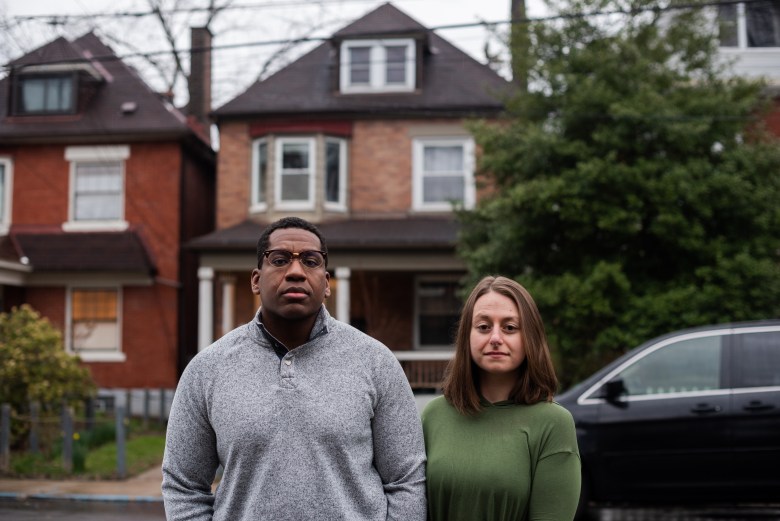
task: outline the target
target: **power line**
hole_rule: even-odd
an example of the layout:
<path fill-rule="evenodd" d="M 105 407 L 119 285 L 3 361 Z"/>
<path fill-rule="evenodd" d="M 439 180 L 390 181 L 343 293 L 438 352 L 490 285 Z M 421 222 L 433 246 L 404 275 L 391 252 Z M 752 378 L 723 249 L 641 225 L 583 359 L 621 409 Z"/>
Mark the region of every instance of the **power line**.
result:
<path fill-rule="evenodd" d="M 449 24 L 428 27 L 426 31 L 433 32 L 438 31 L 526 23 L 528 24 L 561 20 L 616 15 L 635 15 L 647 12 L 664 12 L 697 9 L 738 4 L 767 3 L 768 0 L 717 0 L 715 1 L 668 5 L 664 7 L 648 6 L 629 9 L 600 10 L 577 13 L 566 13 L 554 15 L 495 21 L 486 21 Z M 311 36 L 307 37 L 267 40 L 218 45 L 213 45 L 210 49 L 214 51 L 242 48 L 320 42 L 330 40 L 330 36 Z M 179 49 L 175 48 L 165 50 L 128 53 L 120 55 L 95 56 L 90 59 L 98 61 L 107 60 L 138 58 L 149 58 L 166 54 L 203 52 L 209 49 L 195 48 Z M 360 38 L 360 34 L 352 34 L 349 38 Z M 383 34 L 392 36 L 393 32 L 383 32 Z M 291 0 L 290 4 L 298 4 L 297 0 Z M 42 18 L 51 15 L 37 15 Z M 406 31 L 400 31 L 399 34 L 406 34 Z M 59 63 L 70 63 L 68 61 L 56 62 Z M 252 4 L 240 4 L 238 7 Z M 202 10 L 207 8 L 191 8 Z M 253 4 L 258 6 L 267 4 Z M 362 36 L 373 36 L 368 34 Z"/>

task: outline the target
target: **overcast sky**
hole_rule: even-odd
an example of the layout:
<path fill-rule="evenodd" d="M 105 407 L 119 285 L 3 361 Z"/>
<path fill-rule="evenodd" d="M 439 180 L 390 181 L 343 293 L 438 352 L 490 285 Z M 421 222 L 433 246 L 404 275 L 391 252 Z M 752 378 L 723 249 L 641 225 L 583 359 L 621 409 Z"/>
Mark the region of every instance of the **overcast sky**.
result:
<path fill-rule="evenodd" d="M 263 62 L 280 46 L 266 43 L 304 36 L 324 37 L 386 2 L 378 0 L 235 0 L 234 5 L 246 7 L 221 14 L 214 26 L 214 46 L 236 46 L 214 52 L 214 105 L 219 106 L 241 92 L 255 80 L 260 68 L 258 64 Z M 150 35 L 148 28 L 155 23 L 151 17 L 125 17 L 117 19 L 99 16 L 83 19 L 68 19 L 66 24 L 52 24 L 50 19 L 37 18 L 25 22 L 17 17 L 28 15 L 77 15 L 148 11 L 146 0 L 0 0 L 0 15 L 14 23 L 1 42 L 3 63 L 59 36 L 74 38 L 93 28 L 100 35 L 109 34 L 131 40 L 138 51 L 155 52 L 166 48 L 161 36 Z M 505 22 L 509 20 L 510 0 L 394 0 L 393 4 L 427 27 L 438 28 L 437 33 L 484 63 L 484 46 L 489 39 L 487 30 L 483 26 L 445 29 L 449 25 L 470 24 L 478 22 Z M 188 26 L 199 24 L 198 14 L 191 15 L 181 24 L 177 47 L 186 48 L 189 44 Z M 533 0 L 528 3 L 529 16 L 542 15 L 541 0 Z M 144 79 L 155 88 L 159 88 L 160 80 L 142 69 Z M 311 48 L 314 44 L 307 44 L 289 54 L 290 59 Z M 494 53 L 500 49 L 494 38 L 490 45 Z M 509 26 L 502 24 L 497 27 L 504 32 Z M 122 52 L 112 45 L 121 57 Z"/>

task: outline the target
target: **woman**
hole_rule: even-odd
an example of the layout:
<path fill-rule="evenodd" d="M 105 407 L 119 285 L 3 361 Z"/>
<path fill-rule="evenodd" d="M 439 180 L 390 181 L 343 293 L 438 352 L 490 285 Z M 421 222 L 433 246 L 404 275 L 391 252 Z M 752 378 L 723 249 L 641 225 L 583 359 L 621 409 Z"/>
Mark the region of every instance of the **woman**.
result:
<path fill-rule="evenodd" d="M 519 283 L 504 277 L 484 277 L 472 291 L 461 314 L 454 355 L 443 384 L 444 396 L 436 398 L 427 405 L 422 415 L 427 457 L 428 518 L 432 521 L 519 520 L 569 521 L 574 518 L 580 491 L 580 463 L 574 424 L 570 412 L 552 401 L 557 382 L 541 317 L 531 296 Z"/>

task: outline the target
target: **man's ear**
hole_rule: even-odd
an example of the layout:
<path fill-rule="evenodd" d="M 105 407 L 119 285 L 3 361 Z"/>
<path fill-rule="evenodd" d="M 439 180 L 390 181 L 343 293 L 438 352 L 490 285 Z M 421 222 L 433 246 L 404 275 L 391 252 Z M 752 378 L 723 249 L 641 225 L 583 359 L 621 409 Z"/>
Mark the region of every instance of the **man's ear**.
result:
<path fill-rule="evenodd" d="M 259 295 L 260 291 L 260 286 L 261 270 L 256 268 L 257 269 L 253 269 L 251 276 L 251 289 L 253 294 Z"/>
<path fill-rule="evenodd" d="M 326 297 L 324 298 L 329 298 L 331 295 L 331 291 L 329 282 L 330 280 L 330 274 L 326 271 L 325 276 L 326 274 L 326 281 L 327 283 L 324 296 Z"/>

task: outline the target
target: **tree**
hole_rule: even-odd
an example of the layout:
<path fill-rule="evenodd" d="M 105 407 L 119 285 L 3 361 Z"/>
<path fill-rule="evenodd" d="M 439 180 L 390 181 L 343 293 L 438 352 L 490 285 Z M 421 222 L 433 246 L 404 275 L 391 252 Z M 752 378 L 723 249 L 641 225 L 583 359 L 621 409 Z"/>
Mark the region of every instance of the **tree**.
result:
<path fill-rule="evenodd" d="M 80 365 L 78 358 L 65 352 L 60 333 L 43 317 L 26 304 L 7 313 L 0 313 L 0 403 L 9 403 L 16 412 L 27 411 L 30 401 L 36 401 L 45 407 L 59 408 L 63 402 L 74 403 L 92 396 L 95 391 L 95 386 L 88 368 Z"/>
<path fill-rule="evenodd" d="M 762 127 L 763 91 L 761 83 L 731 76 L 717 58 L 713 27 L 701 9 L 663 10 L 665 3 L 643 0 L 636 2 L 573 0 L 557 21 L 531 26 L 529 89 L 509 102 L 509 117 L 498 124 L 476 123 L 473 129 L 483 152 L 478 171 L 496 188 L 471 211 L 459 211 L 462 230 L 458 250 L 468 265 L 470 282 L 489 272 L 510 275 L 527 287 L 541 308 L 563 386 L 568 386 L 637 344 L 659 334 L 687 326 L 772 317 L 780 315 L 780 203 L 780 146 Z M 613 9 L 627 11 L 621 18 L 580 16 L 575 13 Z"/>

